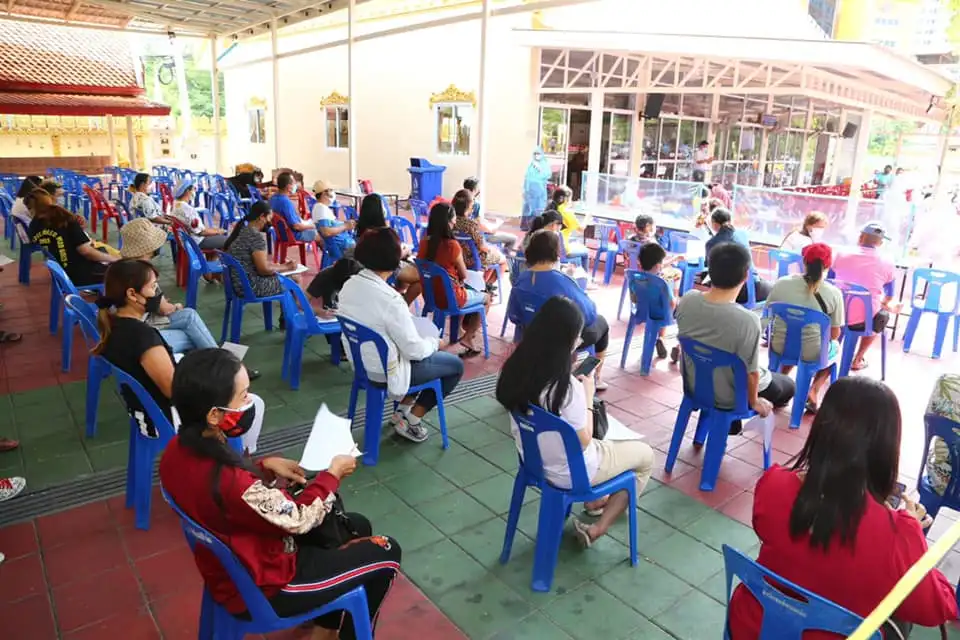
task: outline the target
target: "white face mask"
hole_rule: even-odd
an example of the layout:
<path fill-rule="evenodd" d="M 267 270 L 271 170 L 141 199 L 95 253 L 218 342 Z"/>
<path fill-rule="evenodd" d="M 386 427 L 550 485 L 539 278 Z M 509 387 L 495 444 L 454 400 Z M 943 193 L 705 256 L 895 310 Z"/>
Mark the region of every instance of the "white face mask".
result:
<path fill-rule="evenodd" d="M 825 232 L 825 228 L 813 228 L 809 230 L 810 236 L 814 243 L 818 243 L 822 241 Z"/>
<path fill-rule="evenodd" d="M 298 188 L 299 188 L 297 183 L 294 183 L 291 188 L 291 192 L 292 194 L 296 194 L 298 192 Z"/>

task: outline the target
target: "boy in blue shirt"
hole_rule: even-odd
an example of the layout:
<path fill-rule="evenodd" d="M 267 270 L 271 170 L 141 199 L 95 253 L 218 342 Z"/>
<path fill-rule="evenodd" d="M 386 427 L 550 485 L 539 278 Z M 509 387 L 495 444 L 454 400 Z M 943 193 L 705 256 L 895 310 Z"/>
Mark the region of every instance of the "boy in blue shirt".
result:
<path fill-rule="evenodd" d="M 639 253 L 639 265 L 642 272 L 663 278 L 664 263 L 666 256 L 666 251 L 657 242 L 647 242 L 641 249 Z M 668 281 L 667 286 L 669 309 L 651 309 L 655 314 L 658 310 L 663 317 L 673 313 L 677 304 L 672 285 Z M 661 329 L 655 347 L 658 358 L 666 358 L 668 354 L 663 339 L 665 335 L 665 329 Z M 675 345 L 670 352 L 671 362 L 676 363 L 679 358 L 679 345 Z M 631 290 L 631 300 L 635 302 L 635 298 Z"/>

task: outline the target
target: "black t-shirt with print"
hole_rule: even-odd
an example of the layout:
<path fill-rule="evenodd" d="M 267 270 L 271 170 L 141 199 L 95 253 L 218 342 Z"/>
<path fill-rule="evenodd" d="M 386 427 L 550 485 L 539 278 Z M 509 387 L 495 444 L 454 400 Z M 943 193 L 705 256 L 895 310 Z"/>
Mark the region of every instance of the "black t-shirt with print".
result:
<path fill-rule="evenodd" d="M 72 219 L 64 228 L 53 228 L 34 217 L 29 227 L 28 232 L 32 242 L 44 248 L 61 266 L 74 284 L 78 286 L 102 283 L 106 268 L 102 263 L 90 261 L 81 255 L 76 248 L 90 242 L 90 238 L 76 220 Z"/>
<path fill-rule="evenodd" d="M 101 355 L 114 365 L 138 381 L 151 396 L 171 421 L 171 402 L 149 376 L 140 362 L 144 353 L 153 347 L 160 346 L 166 350 L 172 363 L 175 363 L 172 350 L 163 339 L 158 330 L 142 321 L 136 319 L 113 316 L 111 332 Z M 123 395 L 129 412 L 140 423 L 141 431 L 151 437 L 156 437 L 156 429 L 145 413 L 141 404 L 130 390 L 124 389 Z"/>

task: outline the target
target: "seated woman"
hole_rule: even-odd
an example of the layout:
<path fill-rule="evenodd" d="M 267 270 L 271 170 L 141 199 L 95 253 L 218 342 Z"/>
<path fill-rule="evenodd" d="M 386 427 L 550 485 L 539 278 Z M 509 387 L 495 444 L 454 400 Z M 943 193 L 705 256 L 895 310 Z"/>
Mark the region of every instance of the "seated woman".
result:
<path fill-rule="evenodd" d="M 173 304 L 168 301 L 158 287 L 159 302 L 153 302 L 158 308 L 149 310 L 144 322 L 158 329 L 165 342 L 170 346 L 174 353 L 180 353 L 199 348 L 214 348 L 218 346 L 204 321 L 194 309 L 186 308 L 181 303 Z M 120 232 L 122 242 L 121 257 L 129 259 L 150 262 L 159 254 L 159 250 L 167 242 L 167 232 L 148 218 L 137 218 L 123 225 Z"/>
<path fill-rule="evenodd" d="M 363 364 L 371 379 L 385 382 L 390 396 L 401 400 L 393 421 L 394 430 L 403 437 L 415 442 L 422 442 L 428 438 L 428 430 L 420 421 L 438 402 L 433 390 L 421 391 L 417 396 L 407 395 L 408 388 L 440 377 L 443 397 L 449 396 L 465 372 L 463 362 L 452 354 L 439 350 L 439 339 L 435 337 L 422 337 L 418 334 L 407 304 L 400 294 L 386 283 L 396 270 L 400 262 L 401 250 L 399 238 L 391 228 L 371 229 L 361 237 L 355 249 L 355 259 L 364 267 L 360 273 L 346 280 L 340 292 L 338 314 L 354 320 L 379 334 L 385 340 L 388 350 L 388 371 L 384 373 L 379 357 L 374 350 L 364 354 Z"/>
<path fill-rule="evenodd" d="M 449 274 L 456 299 L 453 304 L 461 308 L 481 303 L 489 306 L 490 298 L 486 293 L 475 290 L 465 285 L 467 270 L 460 244 L 454 239 L 453 230 L 455 216 L 453 207 L 446 203 L 438 203 L 433 206 L 430 211 L 426 238 L 420 242 L 418 258 L 435 263 Z M 482 353 L 475 343 L 479 329 L 481 319 L 479 313 L 471 313 L 461 318 L 463 333 L 459 344 L 465 349 L 460 355 L 464 357 L 472 357 Z M 446 299 L 441 282 L 435 281 L 434 296 L 437 304 L 443 306 L 450 304 Z"/>
<path fill-rule="evenodd" d="M 487 244 L 480 225 L 471 215 L 473 201 L 469 191 L 461 190 L 454 195 L 452 202 L 456 217 L 453 232 L 470 237 L 477 248 L 482 264 L 475 266 L 473 253 L 466 243 L 461 243 L 466 267 L 471 270 L 484 270 L 487 282 L 496 282 L 492 267 L 499 265 L 506 266 L 506 259 L 497 247 Z"/>
<path fill-rule="evenodd" d="M 843 377 L 828 389 L 803 449 L 790 467 L 772 466 L 756 484 L 752 523 L 761 543 L 757 562 L 780 576 L 862 617 L 870 614 L 911 567 L 928 549 L 921 522 L 925 514 L 923 507 L 903 496 L 903 509 L 896 510 L 886 503 L 897 491 L 901 433 L 901 414 L 896 396 L 885 384 L 866 377 Z M 932 569 L 894 612 L 893 621 L 904 633 L 900 634 L 887 629 L 886 638 L 907 637 L 907 623 L 934 627 L 958 617 L 957 601 L 953 586 L 940 571 Z M 743 586 L 738 586 L 729 604 L 729 629 L 732 640 L 757 640 L 761 628 L 762 608 Z M 834 634 L 810 632 L 804 638 L 840 638 Z"/>
<path fill-rule="evenodd" d="M 582 232 L 583 226 L 570 207 L 572 199 L 572 190 L 565 185 L 561 185 L 554 191 L 550 207 L 562 216 L 562 228 L 561 232 L 565 245 L 567 258 L 577 258 L 587 256 L 587 248 L 582 241 L 574 240 L 572 236 L 574 232 Z"/>
<path fill-rule="evenodd" d="M 925 414 L 942 417 L 960 425 L 960 374 L 946 373 L 938 377 L 929 398 Z M 952 476 L 952 465 L 950 447 L 944 439 L 934 436 L 931 440 L 930 447 L 927 454 L 923 479 L 936 494 L 942 496 L 946 491 Z"/>
<path fill-rule="evenodd" d="M 176 429 L 181 422 L 171 402 L 175 363 L 172 349 L 156 328 L 144 322 L 144 318 L 159 306 L 163 296 L 158 291 L 156 269 L 148 262 L 137 260 L 120 260 L 107 270 L 104 295 L 97 300 L 100 343 L 91 351 L 95 355 L 99 355 L 138 381 L 161 409 Z M 128 411 L 137 421 L 143 434 L 148 437 L 158 437 L 157 429 L 133 393 L 125 391 L 124 398 Z M 255 406 L 250 415 L 252 426 L 243 438 L 244 448 L 254 453 L 263 420 L 265 405 L 260 398 L 253 396 Z M 250 372 L 252 378 L 260 377 L 256 372 Z"/>
<path fill-rule="evenodd" d="M 709 253 L 713 247 L 725 242 L 735 242 L 743 246 L 750 252 L 749 240 L 746 232 L 735 229 L 732 223 L 732 216 L 726 208 L 718 207 L 710 214 L 709 226 L 712 236 L 705 242 L 705 250 L 708 262 Z M 753 273 L 755 284 L 756 299 L 757 303 L 766 300 L 771 288 L 771 284 Z M 741 290 L 736 302 L 742 304 L 746 303 L 748 298 L 746 284 Z M 752 256 L 751 258 L 751 270 L 753 269 Z"/>
<path fill-rule="evenodd" d="M 638 497 L 650 478 L 655 460 L 653 449 L 641 440 L 607 441 L 594 439 L 593 419 L 594 385 L 592 376 L 573 377 L 572 372 L 573 355 L 580 341 L 584 326 L 584 318 L 577 305 L 568 298 L 557 295 L 546 301 L 524 332 L 521 340 L 503 366 L 496 388 L 496 399 L 509 411 L 526 412 L 529 406 L 537 406 L 564 419 L 576 430 L 588 476 L 592 485 L 600 484 L 628 470 L 635 470 Z M 628 508 L 632 508 L 625 490 L 596 502 L 585 504 L 585 509 L 591 513 L 601 512 L 599 520 L 589 525 L 574 518 L 575 533 L 586 548 L 606 533 L 615 520 Z M 558 488 L 571 488 L 571 479 L 565 451 L 558 434 L 544 434 L 538 438 L 546 479 Z M 518 427 L 511 417 L 511 426 L 519 452 L 523 453 Z"/>
<path fill-rule="evenodd" d="M 249 428 L 252 406 L 247 375 L 238 358 L 223 350 L 202 350 L 188 354 L 178 368 L 173 383 L 173 397 L 183 422 L 178 435 L 166 446 L 159 468 L 161 483 L 177 507 L 232 550 L 280 617 L 291 617 L 320 607 L 359 586 L 365 587 L 372 624 L 399 569 L 401 550 L 395 539 L 373 535 L 370 521 L 356 513 L 340 514 L 336 493 L 342 481 L 355 471 L 356 459 L 346 455 L 335 456 L 328 467 L 309 482 L 303 469 L 294 461 L 272 456 L 255 462 L 234 452 L 226 438 L 239 435 Z M 244 602 L 234 583 L 211 551 L 199 544 L 193 550 L 198 569 L 212 598 L 235 616 L 246 614 Z M 340 610 L 316 619 L 311 640 L 355 639 L 352 625 Z"/>
<path fill-rule="evenodd" d="M 218 250 L 223 249 L 226 240 L 224 230 L 219 228 L 205 228 L 202 218 L 193 205 L 195 194 L 195 186 L 192 178 L 184 178 L 177 183 L 174 189 L 175 202 L 171 218 L 183 225 L 198 244 L 201 249 L 208 250 Z"/>
<path fill-rule="evenodd" d="M 829 317 L 831 327 L 830 358 L 834 357 L 839 351 L 838 340 L 844 325 L 844 299 L 841 290 L 825 280 L 833 261 L 833 254 L 829 245 L 817 243 L 806 246 L 802 252 L 805 272 L 801 274 L 790 274 L 776 281 L 767 299 L 767 304 L 782 302 L 820 311 Z M 819 358 L 822 338 L 818 325 L 806 325 L 803 330 L 802 341 L 802 356 L 804 360 L 815 360 Z M 817 413 L 822 388 L 829 378 L 829 367 L 817 372 L 811 385 L 806 404 L 806 410 L 811 413 Z M 770 348 L 776 353 L 783 353 L 786 327 L 781 319 L 774 317 Z M 792 367 L 784 367 L 782 373 L 789 373 Z"/>
<path fill-rule="evenodd" d="M 236 259 L 243 267 L 254 294 L 259 297 L 278 295 L 283 292 L 283 286 L 277 275 L 295 270 L 298 265 L 291 257 L 282 266 L 269 260 L 264 232 L 269 227 L 273 213 L 269 204 L 262 200 L 254 203 L 244 218 L 235 225 L 223 247 L 224 251 Z M 240 296 L 244 295 L 241 282 L 233 281 L 234 290 Z M 299 282 L 299 275 L 291 275 L 292 279 Z"/>
<path fill-rule="evenodd" d="M 395 274 L 394 285 L 403 295 L 408 304 L 412 304 L 420 295 L 422 290 L 418 271 L 412 260 L 412 248 L 402 244 L 402 251 L 401 262 Z M 376 193 L 365 195 L 362 201 L 355 228 L 357 240 L 368 230 L 388 227 L 386 220 L 388 213 L 385 209 L 382 196 Z"/>
<path fill-rule="evenodd" d="M 806 216 L 801 227 L 790 232 L 785 237 L 779 249 L 796 253 L 800 253 L 802 249 L 812 244 L 822 242 L 823 236 L 828 223 L 827 217 L 822 212 L 813 212 Z"/>
<path fill-rule="evenodd" d="M 164 214 L 160 205 L 151 195 L 149 190 L 153 180 L 148 173 L 137 173 L 129 188 L 131 198 L 129 208 L 132 215 L 136 217 L 143 217 L 158 225 L 169 225 L 172 221 L 170 217 Z"/>
<path fill-rule="evenodd" d="M 25 198 L 36 189 L 40 187 L 41 182 L 41 178 L 37 176 L 27 176 L 21 183 L 14 202 L 9 213 L 19 219 L 25 224 L 29 226 L 32 220 L 33 215 L 25 201 Z"/>
<path fill-rule="evenodd" d="M 523 299 L 532 295 L 545 299 L 555 296 L 565 296 L 577 305 L 584 319 L 580 348 L 594 346 L 596 357 L 602 361 L 594 370 L 595 386 L 597 391 L 607 390 L 607 385 L 602 379 L 602 367 L 609 340 L 609 326 L 604 317 L 597 313 L 596 305 L 571 277 L 559 270 L 559 235 L 546 230 L 540 230 L 533 234 L 525 253 L 527 270 L 521 274 L 511 293 L 508 303 L 508 315 L 519 316 Z"/>
<path fill-rule="evenodd" d="M 29 194 L 27 200 L 31 206 L 34 214 L 27 231 L 32 242 L 44 248 L 63 269 L 74 285 L 78 287 L 103 283 L 107 265 L 118 260 L 118 256 L 97 249 L 76 218 L 72 213 L 54 203 L 54 198 L 45 190 L 37 188 Z"/>

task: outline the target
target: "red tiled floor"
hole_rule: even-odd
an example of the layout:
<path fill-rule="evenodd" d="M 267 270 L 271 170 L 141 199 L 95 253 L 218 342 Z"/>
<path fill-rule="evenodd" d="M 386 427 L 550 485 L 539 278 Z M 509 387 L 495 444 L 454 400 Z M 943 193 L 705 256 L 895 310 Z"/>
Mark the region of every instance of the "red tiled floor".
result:
<path fill-rule="evenodd" d="M 110 617 L 118 612 L 135 611 L 143 605 L 143 599 L 138 581 L 131 567 L 126 564 L 97 576 L 72 581 L 65 586 L 53 589 L 54 604 L 56 608 L 58 625 L 61 632 L 66 633 L 100 621 Z"/>
<path fill-rule="evenodd" d="M 44 549 L 50 549 L 60 544 L 73 541 L 94 534 L 110 530 L 114 526 L 105 502 L 97 502 L 88 505 L 43 517 L 36 520 L 41 544 Z"/>
<path fill-rule="evenodd" d="M 147 599 L 153 601 L 175 593 L 181 589 L 195 585 L 199 587 L 202 581 L 196 567 L 193 555 L 185 543 L 180 546 L 142 560 L 135 563 L 135 569 L 140 578 Z"/>
<path fill-rule="evenodd" d="M 668 483 L 672 488 L 676 489 L 706 505 L 714 509 L 718 509 L 733 499 L 745 492 L 743 488 L 729 482 L 718 479 L 713 491 L 705 492 L 700 490 L 700 473 L 690 473 L 679 477 L 670 479 Z"/>
<path fill-rule="evenodd" d="M 735 497 L 718 509 L 726 515 L 748 526 L 752 526 L 753 494 L 749 492 L 744 492 Z"/>
<path fill-rule="evenodd" d="M 148 610 L 141 610 L 131 613 L 121 613 L 64 635 L 64 640 L 101 640 L 105 638 L 123 638 L 123 640 L 159 640 L 161 636 L 154 619 Z"/>
<path fill-rule="evenodd" d="M 0 530 L 0 545 L 8 561 L 33 553 L 36 553 L 39 549 L 36 530 L 33 521 L 23 523 L 13 525 Z"/>
<path fill-rule="evenodd" d="M 150 603 L 150 607 L 155 617 L 165 640 L 193 640 L 197 639 L 202 589 L 199 583 L 185 586 L 182 590 L 158 601 Z"/>
<path fill-rule="evenodd" d="M 127 565 L 127 557 L 121 544 L 120 537 L 115 529 L 111 529 L 80 537 L 76 540 L 44 551 L 44 563 L 49 584 L 55 588 L 68 584 L 76 580 L 96 576 L 117 567 Z"/>
<path fill-rule="evenodd" d="M 0 603 L 0 620 L 2 620 L 2 634 L 5 640 L 57 640 L 58 637 L 55 628 L 49 595 L 45 592 L 13 603 Z"/>
<path fill-rule="evenodd" d="M 47 589 L 42 562 L 40 555 L 35 553 L 12 560 L 3 561 L 2 569 L 2 579 L 0 579 L 0 603 L 10 603 L 38 595 L 46 597 Z"/>

